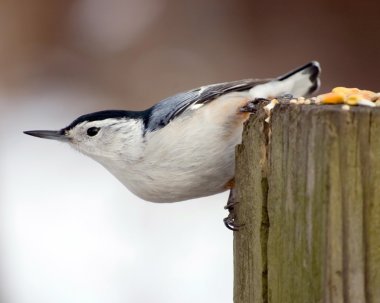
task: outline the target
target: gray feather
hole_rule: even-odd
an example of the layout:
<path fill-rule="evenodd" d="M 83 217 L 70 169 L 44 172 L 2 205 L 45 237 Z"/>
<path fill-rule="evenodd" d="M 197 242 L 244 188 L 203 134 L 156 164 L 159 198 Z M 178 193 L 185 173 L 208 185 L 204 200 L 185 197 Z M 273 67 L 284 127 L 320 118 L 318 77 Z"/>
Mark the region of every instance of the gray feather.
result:
<path fill-rule="evenodd" d="M 224 94 L 235 91 L 243 91 L 248 90 L 255 86 L 255 85 L 264 83 L 270 80 L 259 80 L 247 79 L 237 81 L 222 83 L 205 86 L 175 95 L 165 99 L 153 106 L 150 110 L 150 115 L 146 127 L 147 131 L 153 131 L 163 127 L 176 117 L 182 113 L 191 106 L 197 104 L 205 104 L 214 100 Z"/>
<path fill-rule="evenodd" d="M 155 105 L 144 113 L 146 116 L 144 120 L 146 131 L 153 131 L 163 127 L 190 107 L 197 104 L 205 104 L 212 101 L 225 94 L 235 91 L 249 91 L 252 97 L 278 96 L 288 93 L 298 96 L 312 94 L 319 86 L 319 81 L 320 67 L 318 62 L 313 61 L 276 79 L 267 79 L 261 80 L 249 79 L 222 83 L 205 86 L 175 95 L 163 100 Z"/>

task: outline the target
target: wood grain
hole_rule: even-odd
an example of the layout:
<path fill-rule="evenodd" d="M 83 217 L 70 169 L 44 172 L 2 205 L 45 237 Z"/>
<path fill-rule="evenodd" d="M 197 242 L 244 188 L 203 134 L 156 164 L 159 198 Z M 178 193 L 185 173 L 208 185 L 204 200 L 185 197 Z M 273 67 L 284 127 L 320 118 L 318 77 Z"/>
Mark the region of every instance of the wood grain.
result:
<path fill-rule="evenodd" d="M 243 142 L 237 149 L 237 168 L 236 179 L 238 204 L 236 208 L 238 220 L 246 225 L 239 231 L 234 233 L 234 258 L 235 272 L 234 303 L 261 302 L 301 303 L 308 302 L 380 302 L 380 110 L 354 106 L 347 112 L 339 106 L 295 105 L 280 105 L 275 108 L 269 124 L 264 121 L 262 110 L 248 121 L 243 136 Z"/>

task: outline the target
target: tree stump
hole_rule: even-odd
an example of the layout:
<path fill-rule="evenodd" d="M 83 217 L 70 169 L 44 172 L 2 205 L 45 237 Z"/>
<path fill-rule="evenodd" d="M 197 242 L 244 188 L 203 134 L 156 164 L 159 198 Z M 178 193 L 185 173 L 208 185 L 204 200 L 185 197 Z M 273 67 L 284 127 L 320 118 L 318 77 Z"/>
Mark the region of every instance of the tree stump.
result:
<path fill-rule="evenodd" d="M 234 233 L 234 303 L 284 303 L 341 302 L 357 303 L 362 302 L 374 303 L 380 302 L 380 109 L 353 107 L 347 111 L 336 105 L 290 105 L 280 104 L 273 110 L 270 123 L 266 123 L 264 111 L 260 111 L 247 122 L 243 135 L 243 143 L 237 147 L 236 180 L 237 200 L 236 211 L 238 222 L 245 224 L 240 230 Z"/>

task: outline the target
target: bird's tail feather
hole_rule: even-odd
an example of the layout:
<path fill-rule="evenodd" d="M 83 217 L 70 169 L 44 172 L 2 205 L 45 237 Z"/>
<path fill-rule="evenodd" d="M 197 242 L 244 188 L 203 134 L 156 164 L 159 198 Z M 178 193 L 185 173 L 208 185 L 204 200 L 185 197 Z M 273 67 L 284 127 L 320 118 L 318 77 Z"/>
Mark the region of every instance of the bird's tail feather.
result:
<path fill-rule="evenodd" d="M 305 96 L 309 95 L 313 93 L 319 88 L 320 84 L 319 76 L 321 71 L 319 63 L 316 61 L 312 61 L 307 64 L 294 70 L 271 81 L 264 84 L 257 85 L 250 90 L 250 94 L 255 98 L 261 97 L 263 98 L 274 97 L 278 97 L 286 94 L 290 94 L 296 97 Z"/>
<path fill-rule="evenodd" d="M 288 83 L 291 88 L 292 94 L 297 97 L 306 95 L 310 95 L 318 89 L 320 85 L 320 81 L 319 76 L 321 71 L 320 64 L 316 61 L 312 61 L 307 64 L 301 67 L 297 68 L 297 69 L 277 78 L 277 80 L 283 82 Z"/>

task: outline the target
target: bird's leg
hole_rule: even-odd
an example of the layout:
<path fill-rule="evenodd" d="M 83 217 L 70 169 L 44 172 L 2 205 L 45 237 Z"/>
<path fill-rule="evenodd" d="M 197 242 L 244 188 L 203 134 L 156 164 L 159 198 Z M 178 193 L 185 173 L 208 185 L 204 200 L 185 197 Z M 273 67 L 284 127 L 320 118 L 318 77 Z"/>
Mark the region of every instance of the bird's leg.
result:
<path fill-rule="evenodd" d="M 294 98 L 295 97 L 291 94 L 286 94 L 282 95 L 278 97 L 275 98 L 281 103 L 284 104 L 288 104 L 290 100 Z"/>
<path fill-rule="evenodd" d="M 265 98 L 256 98 L 250 101 L 244 106 L 240 108 L 240 112 L 244 113 L 245 112 L 252 113 L 256 113 L 258 109 L 258 105 L 263 102 L 269 102 L 269 100 Z"/>
<path fill-rule="evenodd" d="M 256 98 L 250 101 L 244 106 L 240 108 L 240 112 L 244 113 L 245 112 L 252 113 L 256 113 L 258 109 L 258 105 L 262 103 L 264 103 L 268 104 L 272 98 L 272 97 L 268 98 Z M 292 94 L 285 94 L 274 98 L 276 99 L 281 103 L 285 103 L 285 104 L 289 103 L 290 100 L 294 98 Z"/>
<path fill-rule="evenodd" d="M 291 94 L 289 93 L 282 95 L 277 98 L 284 99 L 289 99 L 290 100 L 294 98 L 295 97 Z"/>
<path fill-rule="evenodd" d="M 236 215 L 234 210 L 235 204 L 239 203 L 236 199 L 236 193 L 234 188 L 232 188 L 231 187 L 229 196 L 228 201 L 224 209 L 228 209 L 229 213 L 227 217 L 223 219 L 225 226 L 229 229 L 234 231 L 238 231 L 240 227 L 244 225 L 245 224 L 237 224 L 236 221 Z"/>

